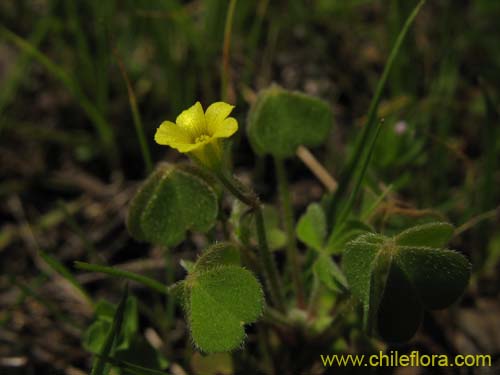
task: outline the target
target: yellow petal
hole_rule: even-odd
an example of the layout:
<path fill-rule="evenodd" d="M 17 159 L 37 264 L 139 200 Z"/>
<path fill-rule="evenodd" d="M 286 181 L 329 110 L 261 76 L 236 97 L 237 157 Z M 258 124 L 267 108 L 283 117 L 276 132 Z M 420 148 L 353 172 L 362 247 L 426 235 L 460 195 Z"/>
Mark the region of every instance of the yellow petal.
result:
<path fill-rule="evenodd" d="M 217 125 L 216 129 L 212 136 L 214 138 L 225 138 L 229 137 L 235 133 L 238 129 L 238 125 L 236 119 L 229 117 Z"/>
<path fill-rule="evenodd" d="M 217 131 L 217 127 L 224 121 L 231 112 L 234 107 L 231 105 L 224 102 L 216 102 L 209 106 L 206 111 L 205 115 L 207 126 L 208 134 L 213 135 Z"/>
<path fill-rule="evenodd" d="M 204 112 L 200 102 L 196 102 L 195 104 L 188 109 L 183 111 L 176 119 L 176 124 L 191 134 L 192 140 L 203 134 L 206 134 L 207 127 L 206 124 Z"/>
<path fill-rule="evenodd" d="M 194 144 L 194 143 L 187 144 L 185 143 L 172 143 L 170 146 L 173 148 L 177 149 L 179 152 L 184 153 L 190 152 L 203 146 L 203 144 L 201 143 Z"/>
<path fill-rule="evenodd" d="M 190 134 L 185 130 L 179 126 L 169 121 L 164 121 L 158 128 L 155 134 L 154 138 L 157 143 L 163 145 L 170 145 L 173 143 L 185 143 L 187 144 L 192 143 L 192 138 Z"/>

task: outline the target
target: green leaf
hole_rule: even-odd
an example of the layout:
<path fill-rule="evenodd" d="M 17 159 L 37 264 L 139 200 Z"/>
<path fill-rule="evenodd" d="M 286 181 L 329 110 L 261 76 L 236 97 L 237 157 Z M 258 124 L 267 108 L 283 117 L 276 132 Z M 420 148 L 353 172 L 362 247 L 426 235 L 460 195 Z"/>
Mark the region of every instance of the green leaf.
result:
<path fill-rule="evenodd" d="M 135 239 L 167 246 L 175 246 L 185 239 L 186 231 L 190 230 L 206 232 L 214 225 L 218 212 L 217 194 L 210 182 L 203 178 L 203 173 L 199 171 L 194 173 L 192 167 L 176 166 L 162 163 L 145 182 L 131 202 L 129 212 L 127 225 L 130 233 Z"/>
<path fill-rule="evenodd" d="M 321 254 L 315 262 L 313 268 L 314 272 L 320 281 L 327 287 L 331 290 L 337 292 L 347 290 L 347 281 L 342 271 L 330 256 L 326 254 Z"/>
<path fill-rule="evenodd" d="M 353 295 L 363 302 L 365 314 L 365 325 L 369 333 L 376 330 L 381 337 L 388 341 L 403 341 L 409 339 L 416 331 L 422 318 L 424 309 L 432 309 L 445 308 L 458 299 L 466 287 L 470 276 L 470 264 L 464 256 L 452 250 L 418 246 L 405 246 L 400 243 L 420 243 L 424 241 L 435 244 L 444 245 L 445 233 L 450 233 L 450 225 L 433 226 L 434 230 L 438 227 L 437 236 L 429 225 L 412 228 L 392 238 L 374 234 L 365 234 L 347 244 L 343 258 L 342 266 Z"/>
<path fill-rule="evenodd" d="M 229 243 L 220 243 L 213 245 L 203 252 L 196 262 L 193 268 L 192 272 L 200 272 L 221 265 L 240 265 L 241 263 L 240 253 L 238 249 L 233 244 Z"/>
<path fill-rule="evenodd" d="M 83 334 L 83 345 L 86 350 L 95 353 L 99 353 L 112 326 L 113 318 L 118 308 L 105 300 L 102 300 L 97 303 L 94 314 L 94 321 Z M 127 349 L 138 331 L 138 314 L 137 299 L 133 296 L 128 296 L 123 314 L 123 322 L 120 334 L 116 339 L 114 350 L 118 350 Z"/>
<path fill-rule="evenodd" d="M 417 330 L 422 319 L 424 310 L 417 294 L 411 283 L 401 269 L 395 263 L 391 263 L 388 272 L 383 291 L 376 303 L 378 308 L 375 314 L 376 324 L 376 328 L 380 336 L 385 339 L 392 342 L 398 342 L 405 341 L 411 338 Z"/>
<path fill-rule="evenodd" d="M 365 235 L 352 242 L 348 243 L 342 259 L 342 266 L 352 293 L 367 305 L 369 300 L 371 277 L 371 270 L 375 259 L 379 250 L 379 243 L 373 243 L 371 236 L 367 236 Z"/>
<path fill-rule="evenodd" d="M 127 228 L 132 237 L 140 241 L 147 241 L 147 237 L 143 232 L 141 224 L 142 214 L 146 206 L 158 187 L 162 177 L 167 172 L 169 167 L 166 163 L 161 163 L 143 183 L 132 200 L 129 207 L 127 221 Z"/>
<path fill-rule="evenodd" d="M 100 300 L 96 305 L 94 314 L 96 318 L 96 319 L 103 320 L 110 322 L 112 322 L 114 314 L 116 313 L 116 306 L 105 300 Z"/>
<path fill-rule="evenodd" d="M 455 228 L 451 224 L 442 222 L 434 222 L 415 226 L 400 233 L 395 239 L 398 245 L 403 246 L 418 246 L 437 248 L 443 247 L 448 243 L 452 236 Z"/>
<path fill-rule="evenodd" d="M 106 363 L 105 358 L 109 356 L 113 348 L 113 344 L 120 333 L 122 326 L 123 322 L 126 303 L 128 296 L 128 287 L 125 287 L 122 297 L 118 306 L 112 322 L 111 327 L 99 351 L 99 356 L 96 360 L 92 368 L 91 375 L 102 375 L 105 373 Z"/>
<path fill-rule="evenodd" d="M 244 268 L 232 265 L 220 266 L 198 273 L 194 273 L 188 278 L 189 296 L 188 318 L 193 340 L 196 346 L 201 350 L 208 353 L 230 351 L 240 346 L 245 336 L 244 324 L 256 321 L 262 313 L 263 305 L 263 292 L 261 286 L 253 274 Z"/>
<path fill-rule="evenodd" d="M 98 353 L 104 344 L 106 338 L 111 326 L 111 322 L 103 320 L 99 320 L 94 322 L 87 328 L 82 337 L 83 347 L 88 351 L 94 353 Z"/>
<path fill-rule="evenodd" d="M 287 91 L 274 85 L 269 88 L 260 92 L 256 102 L 249 111 L 247 133 L 251 144 L 255 152 L 261 155 L 270 154 L 279 158 L 286 158 L 294 155 L 298 146 L 302 145 L 312 147 L 320 145 L 325 141 L 332 124 L 332 111 L 327 103 L 319 99 L 297 92 Z"/>
<path fill-rule="evenodd" d="M 461 296 L 467 285 L 470 275 L 470 264 L 464 256 L 457 252 L 452 250 L 435 249 L 422 247 L 405 247 L 400 247 L 396 259 L 397 263 L 405 273 L 418 293 L 422 302 L 427 309 L 441 309 L 450 305 Z"/>
<path fill-rule="evenodd" d="M 311 203 L 308 207 L 305 213 L 300 218 L 297 225 L 297 235 L 300 240 L 310 247 L 318 251 L 321 251 L 323 247 L 326 234 L 326 220 L 324 212 L 321 206 L 317 203 Z"/>

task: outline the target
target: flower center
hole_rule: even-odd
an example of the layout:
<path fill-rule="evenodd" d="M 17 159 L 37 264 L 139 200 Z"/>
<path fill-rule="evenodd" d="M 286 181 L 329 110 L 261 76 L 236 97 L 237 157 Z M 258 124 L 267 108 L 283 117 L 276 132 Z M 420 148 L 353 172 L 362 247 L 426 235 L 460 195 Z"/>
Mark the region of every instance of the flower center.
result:
<path fill-rule="evenodd" d="M 208 135 L 204 134 L 199 136 L 195 139 L 195 143 L 198 144 L 196 143 L 201 143 L 208 140 L 210 137 Z"/>

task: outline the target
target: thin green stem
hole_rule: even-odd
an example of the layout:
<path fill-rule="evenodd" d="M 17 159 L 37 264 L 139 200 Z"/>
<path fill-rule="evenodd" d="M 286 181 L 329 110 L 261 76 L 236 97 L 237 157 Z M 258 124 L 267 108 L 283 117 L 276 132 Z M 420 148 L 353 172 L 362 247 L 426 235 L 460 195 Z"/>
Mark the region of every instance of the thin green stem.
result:
<path fill-rule="evenodd" d="M 282 209 L 285 229 L 287 236 L 287 257 L 290 267 L 293 285 L 297 299 L 297 304 L 299 308 L 305 308 L 305 303 L 303 285 L 301 277 L 301 273 L 295 235 L 295 229 L 292 204 L 291 201 L 288 181 L 283 160 L 278 158 L 274 158 L 275 168 L 277 173 L 278 187 Z"/>
<path fill-rule="evenodd" d="M 285 306 L 284 299 L 278 276 L 278 269 L 270 252 L 266 235 L 264 221 L 262 213 L 261 205 L 258 198 L 254 192 L 231 176 L 228 176 L 219 169 L 214 171 L 221 182 L 236 198 L 253 209 L 255 216 L 256 228 L 259 246 L 258 247 L 260 260 L 263 267 L 266 278 L 266 282 L 270 295 L 275 306 L 281 311 L 285 311 Z"/>
<path fill-rule="evenodd" d="M 115 277 L 123 278 L 131 280 L 141 284 L 163 294 L 168 294 L 167 287 L 163 284 L 155 280 L 148 277 L 131 272 L 123 270 L 113 267 L 104 266 L 82 262 L 76 261 L 74 264 L 77 269 L 108 274 Z"/>
<path fill-rule="evenodd" d="M 218 178 L 221 182 L 229 191 L 232 194 L 239 200 L 245 204 L 253 208 L 256 208 L 260 206 L 257 196 L 245 186 L 238 181 L 233 178 L 228 176 L 223 172 L 216 170 L 215 173 Z"/>

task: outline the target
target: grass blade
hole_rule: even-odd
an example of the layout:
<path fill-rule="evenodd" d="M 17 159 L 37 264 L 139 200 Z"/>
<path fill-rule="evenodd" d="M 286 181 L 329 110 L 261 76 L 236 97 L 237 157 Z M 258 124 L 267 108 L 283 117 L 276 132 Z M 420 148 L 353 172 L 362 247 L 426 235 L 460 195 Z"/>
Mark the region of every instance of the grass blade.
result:
<path fill-rule="evenodd" d="M 341 174 L 338 190 L 335 193 L 327 210 L 328 231 L 330 232 L 335 222 L 339 205 L 345 196 L 354 174 L 358 167 L 364 150 L 372 136 L 376 124 L 375 120 L 382 93 L 386 83 L 393 64 L 411 25 L 426 0 L 421 0 L 408 17 L 396 40 L 389 56 L 382 75 L 377 85 L 374 96 L 371 102 L 369 109 L 366 123 L 363 129 L 359 140 L 356 144 L 351 158 Z"/>
<path fill-rule="evenodd" d="M 114 49 L 113 52 L 117 61 L 118 66 L 127 88 L 130 106 L 133 117 L 133 120 L 137 137 L 140 145 L 141 151 L 145 166 L 146 172 L 148 175 L 152 172 L 153 166 L 150 150 L 144 133 L 144 130 L 140 114 L 137 103 L 136 97 L 126 71 L 123 61 L 119 55 L 116 49 Z"/>
<path fill-rule="evenodd" d="M 224 32 L 223 53 L 222 73 L 221 96 L 222 101 L 228 101 L 228 94 L 232 94 L 231 89 L 230 71 L 229 60 L 230 56 L 229 55 L 231 43 L 231 38 L 233 23 L 234 12 L 237 0 L 230 0 L 227 13 Z"/>
<path fill-rule="evenodd" d="M 64 278 L 83 296 L 90 306 L 94 306 L 93 300 L 87 292 L 74 276 L 69 269 L 56 259 L 51 256 L 45 252 L 39 251 L 40 256 L 53 270 Z"/>
<path fill-rule="evenodd" d="M 71 92 L 94 125 L 104 149 L 107 153 L 111 165 L 116 165 L 118 162 L 118 150 L 114 139 L 114 135 L 111 127 L 95 106 L 85 95 L 76 81 L 61 67 L 57 65 L 32 44 L 26 40 L 2 26 L 0 26 L 0 35 L 4 36 L 9 41 L 15 45 L 26 54 L 30 55 L 42 65 L 52 75 L 57 79 Z"/>
<path fill-rule="evenodd" d="M 376 129 L 376 131 L 372 138 L 368 149 L 365 153 L 365 157 L 362 162 L 361 169 L 357 177 L 353 191 L 350 196 L 346 204 L 340 214 L 337 223 L 341 226 L 347 218 L 352 209 L 357 196 L 358 196 L 360 190 L 373 152 L 378 136 L 380 132 L 382 122 L 380 122 Z"/>
<path fill-rule="evenodd" d="M 121 330 L 127 298 L 128 298 L 128 285 L 126 285 L 121 299 L 113 319 L 113 323 L 110 331 L 107 336 L 106 340 L 101 350 L 100 354 L 97 358 L 90 375 L 104 375 L 107 361 L 103 359 L 108 357 L 112 349 L 114 340 L 119 334 Z"/>
<path fill-rule="evenodd" d="M 2 83 L 2 90 L 0 90 L 0 121 L 0 133 L 6 125 L 6 122 L 1 118 L 4 111 L 13 99 L 18 87 L 26 76 L 27 70 L 31 57 L 28 53 L 24 52 L 17 60 L 11 71 L 9 69 L 9 77 Z M 32 34 L 29 39 L 34 46 L 38 46 L 44 39 L 50 29 L 50 26 L 53 21 L 51 16 L 42 19 L 38 22 L 33 33 Z"/>
<path fill-rule="evenodd" d="M 74 264 L 77 269 L 108 274 L 114 277 L 124 278 L 129 280 L 134 281 L 148 287 L 160 293 L 164 294 L 168 294 L 167 287 L 163 284 L 151 278 L 131 272 L 112 267 L 104 266 L 82 262 L 76 261 Z"/>

